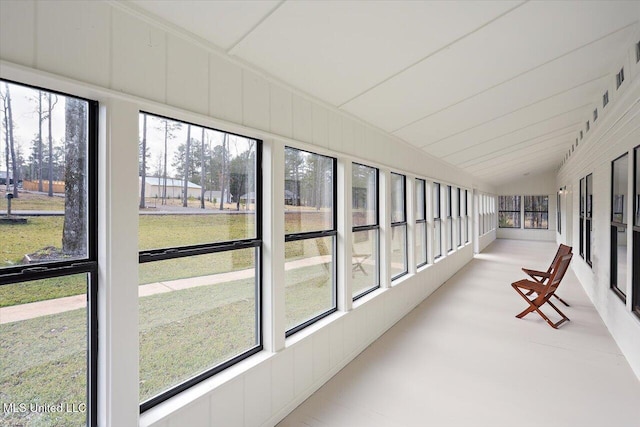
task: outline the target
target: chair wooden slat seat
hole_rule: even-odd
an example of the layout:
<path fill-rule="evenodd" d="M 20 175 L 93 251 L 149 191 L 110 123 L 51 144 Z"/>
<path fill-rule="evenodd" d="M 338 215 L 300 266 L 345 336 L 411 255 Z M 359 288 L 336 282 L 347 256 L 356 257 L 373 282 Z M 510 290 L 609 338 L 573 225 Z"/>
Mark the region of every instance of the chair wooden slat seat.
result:
<path fill-rule="evenodd" d="M 572 253 L 572 247 L 562 244 L 560 244 L 552 262 L 546 272 L 532 269 L 522 268 L 523 271 L 535 281 L 543 284 L 550 278 L 553 267 L 555 265 L 559 258 L 567 254 Z M 554 296 L 556 298 L 566 306 L 569 307 L 570 305 L 566 302 L 559 296 L 555 293 Z M 527 295 L 531 295 L 534 291 L 532 288 Z"/>
<path fill-rule="evenodd" d="M 570 320 L 567 316 L 558 309 L 550 300 L 560 284 L 567 270 L 573 254 L 569 253 L 560 257 L 553 266 L 551 274 L 548 280 L 544 283 L 527 279 L 520 280 L 511 284 L 515 291 L 530 305 L 515 317 L 522 318 L 528 314 L 535 311 L 552 327 L 556 329 L 562 324 Z M 561 316 L 561 320 L 555 323 L 548 318 L 540 309 L 544 304 L 548 304 Z M 536 297 L 530 298 L 531 293 L 535 293 Z"/>

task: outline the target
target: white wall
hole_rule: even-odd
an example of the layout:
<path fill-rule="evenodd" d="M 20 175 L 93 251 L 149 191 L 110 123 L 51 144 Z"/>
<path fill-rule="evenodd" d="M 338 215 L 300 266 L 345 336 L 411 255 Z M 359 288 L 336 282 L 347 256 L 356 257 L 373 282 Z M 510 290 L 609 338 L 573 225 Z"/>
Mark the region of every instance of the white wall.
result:
<path fill-rule="evenodd" d="M 632 251 L 628 251 L 627 264 L 628 268 L 627 283 L 621 286 L 626 289 L 627 299 L 626 305 L 610 288 L 610 226 L 611 204 L 611 162 L 625 152 L 629 152 L 631 165 L 633 157 L 633 147 L 640 145 L 640 63 L 636 63 L 636 53 L 631 48 L 625 61 L 615 65 L 616 73 L 624 64 L 625 80 L 620 89 L 616 91 L 614 75 L 608 86 L 610 102 L 606 108 L 602 109 L 602 93 L 595 99 L 593 108 L 598 108 L 599 118 L 593 125 L 591 130 L 559 172 L 556 187 L 566 186 L 572 207 L 571 212 L 562 212 L 570 217 L 567 222 L 572 224 L 572 243 L 575 254 L 571 266 L 636 374 L 640 379 L 640 319 L 631 312 L 631 300 L 632 290 L 631 281 Z M 593 225 L 592 268 L 579 255 L 579 180 L 593 172 Z M 628 248 L 632 247 L 631 232 L 628 226 L 627 241 Z M 632 194 L 631 167 L 628 194 Z M 632 205 L 628 204 L 628 217 L 632 218 Z M 636 40 L 640 40 L 639 33 Z"/>
<path fill-rule="evenodd" d="M 536 229 L 530 229 L 498 228 L 497 233 L 497 238 L 514 239 L 531 240 L 556 241 L 556 224 L 557 220 L 556 209 L 557 202 L 556 197 L 557 190 L 556 185 L 556 175 L 554 170 L 539 174 L 526 176 L 518 180 L 508 182 L 500 186 L 496 189 L 498 195 L 549 195 L 548 216 L 548 229 L 544 230 Z M 522 207 L 524 210 L 524 199 L 521 199 Z M 525 226 L 523 220 L 521 225 Z"/>
<path fill-rule="evenodd" d="M 282 307 L 284 297 L 278 284 L 283 275 L 282 208 L 272 202 L 265 207 L 264 328 L 265 350 L 138 416 L 138 356 L 137 311 L 137 242 L 131 238 L 137 224 L 137 179 L 138 110 L 142 110 L 265 140 L 265 191 L 282 193 L 282 146 L 289 144 L 336 156 L 343 165 L 354 159 L 383 168 L 466 188 L 492 192 L 493 188 L 475 180 L 467 173 L 435 159 L 385 133 L 230 58 L 222 52 L 171 27 L 159 25 L 115 2 L 38 2 L 26 1 L 0 1 L 0 77 L 100 101 L 100 283 L 99 424 L 105 426 L 146 426 L 273 425 L 432 292 L 472 258 L 472 244 L 465 245 L 431 266 L 410 272 L 391 287 L 383 278 L 383 288 L 360 300 L 351 307 L 350 298 L 342 298 L 337 313 L 285 340 Z M 348 250 L 349 232 L 342 231 L 338 238 Z"/>

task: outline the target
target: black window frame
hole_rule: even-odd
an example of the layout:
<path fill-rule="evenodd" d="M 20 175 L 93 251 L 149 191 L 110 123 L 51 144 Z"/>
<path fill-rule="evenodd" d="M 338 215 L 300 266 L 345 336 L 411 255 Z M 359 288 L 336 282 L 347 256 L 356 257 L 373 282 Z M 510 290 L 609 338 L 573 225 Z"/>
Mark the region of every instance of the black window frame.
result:
<path fill-rule="evenodd" d="M 638 183 L 640 180 L 640 144 L 634 148 L 633 180 L 634 208 L 634 216 L 632 224 L 632 232 L 633 236 L 632 243 L 632 248 L 633 252 L 632 259 L 632 298 L 631 311 L 640 319 L 640 186 Z M 640 49 L 640 41 L 637 49 Z"/>
<path fill-rule="evenodd" d="M 523 229 L 536 230 L 549 230 L 549 195 L 524 195 L 523 200 L 522 207 L 524 215 L 524 220 L 522 225 Z M 527 223 L 526 219 L 527 213 L 538 214 L 546 214 L 547 220 L 547 227 L 527 227 Z M 529 198 L 540 198 L 538 197 L 546 198 L 546 210 L 527 210 L 526 205 L 527 207 L 526 199 Z"/>
<path fill-rule="evenodd" d="M 255 237 L 228 241 L 152 249 L 139 251 L 138 263 L 143 264 L 156 261 L 176 259 L 200 255 L 211 254 L 251 248 L 255 249 L 256 287 L 256 326 L 258 343 L 244 352 L 206 370 L 144 401 L 139 404 L 140 414 L 207 379 L 221 372 L 243 360 L 263 350 L 263 339 L 262 316 L 263 311 L 262 300 L 263 285 L 262 280 L 262 240 L 263 232 L 262 217 L 263 196 L 262 159 L 262 140 L 231 132 L 142 110 L 138 114 L 145 114 L 159 118 L 212 130 L 256 141 L 256 195 L 256 214 Z"/>
<path fill-rule="evenodd" d="M 55 90 L 2 78 L 0 83 L 6 83 L 20 86 L 86 102 L 88 106 L 87 119 L 88 123 L 87 132 L 87 253 L 85 257 L 26 266 L 17 265 L 0 269 L 0 286 L 9 285 L 37 280 L 42 280 L 85 273 L 87 277 L 87 346 L 86 387 L 87 407 L 86 424 L 90 426 L 97 426 L 98 422 L 98 317 L 98 188 L 99 164 L 98 160 L 99 152 L 99 105 L 97 101 Z"/>
<path fill-rule="evenodd" d="M 522 222 L 522 195 L 498 195 L 498 215 L 500 219 L 500 213 L 517 213 L 519 217 L 519 222 L 518 226 L 502 226 L 500 221 L 498 221 L 498 228 L 509 229 L 521 229 L 523 225 Z M 520 208 L 516 210 L 512 209 L 502 209 L 501 198 L 514 198 L 514 202 Z"/>
<path fill-rule="evenodd" d="M 457 229 L 458 227 L 458 238 L 457 247 L 459 248 L 463 246 L 462 235 L 462 217 L 461 212 L 462 214 L 461 206 L 462 204 L 461 199 L 462 191 L 460 187 L 457 187 L 457 219 L 456 219 L 458 224 Z"/>
<path fill-rule="evenodd" d="M 337 207 L 338 198 L 337 193 L 338 189 L 337 184 L 337 158 L 295 147 L 290 146 L 286 146 L 285 150 L 288 148 L 323 157 L 332 160 L 332 193 L 332 228 L 323 230 L 293 233 L 285 233 L 284 238 L 285 244 L 289 242 L 321 238 L 328 237 L 332 237 L 333 270 L 332 272 L 333 290 L 333 306 L 329 309 L 300 324 L 289 329 L 285 333 L 286 338 L 300 331 L 337 311 L 337 297 L 338 287 L 337 262 L 338 258 L 337 249 L 337 224 L 338 220 Z"/>
<path fill-rule="evenodd" d="M 379 169 L 371 166 L 356 162 L 352 162 L 352 164 L 369 168 L 375 170 L 375 195 L 376 201 L 375 206 L 376 210 L 375 217 L 375 223 L 366 225 L 356 226 L 352 226 L 352 235 L 358 232 L 375 230 L 377 234 L 376 263 L 376 284 L 372 287 L 368 288 L 354 296 L 352 296 L 352 301 L 355 301 L 380 288 L 380 223 L 379 219 L 380 215 L 379 178 L 380 173 Z M 335 220 L 337 220 L 337 212 L 336 216 Z M 334 189 L 335 194 L 336 189 Z"/>
<path fill-rule="evenodd" d="M 420 263 L 416 263 L 416 267 L 419 268 L 428 264 L 428 257 L 429 253 L 428 248 L 428 227 L 426 215 L 427 211 L 426 207 L 427 193 L 427 184 L 425 179 L 417 178 L 415 179 L 416 183 L 420 180 L 422 187 L 422 206 L 415 206 L 422 211 L 422 218 L 419 217 L 416 209 L 416 218 L 415 220 L 416 224 L 424 224 L 424 262 Z M 417 183 L 416 186 L 417 189 Z"/>
<path fill-rule="evenodd" d="M 585 258 L 584 253 L 584 233 L 585 211 L 585 179 L 584 177 L 579 180 L 579 253 L 580 257 Z"/>
<path fill-rule="evenodd" d="M 561 219 L 562 218 L 561 213 L 561 197 L 563 190 L 564 189 L 560 188 L 557 193 L 557 231 L 561 236 L 562 232 Z"/>
<path fill-rule="evenodd" d="M 470 231 L 471 227 L 470 220 L 470 214 L 469 205 L 470 207 L 469 198 L 469 190 L 465 189 L 465 213 L 466 221 L 465 240 L 465 244 L 470 242 Z"/>
<path fill-rule="evenodd" d="M 640 41 L 636 43 L 635 49 L 636 53 L 636 63 L 640 62 Z"/>
<path fill-rule="evenodd" d="M 393 175 L 397 175 L 402 177 L 403 188 L 402 191 L 403 199 L 403 221 L 391 222 L 391 230 L 393 234 L 393 228 L 398 228 L 404 226 L 405 240 L 404 238 L 405 248 L 404 267 L 404 271 L 391 277 L 391 281 L 393 281 L 408 274 L 408 243 L 407 208 L 407 196 L 406 175 L 396 172 L 390 172 L 390 177 Z"/>
<path fill-rule="evenodd" d="M 616 90 L 620 88 L 620 87 L 624 81 L 624 67 L 622 67 L 616 76 Z"/>
<path fill-rule="evenodd" d="M 603 95 L 603 109 L 608 105 L 609 101 L 609 94 L 607 90 Z"/>
<path fill-rule="evenodd" d="M 618 234 L 621 228 L 626 240 L 626 234 L 628 226 L 624 219 L 625 201 L 622 199 L 622 212 L 616 212 L 617 205 L 614 192 L 615 184 L 615 178 L 616 162 L 626 158 L 627 162 L 627 169 L 629 166 L 629 157 L 627 151 L 623 154 L 611 161 L 611 191 L 610 220 L 610 288 L 625 304 L 627 299 L 626 290 L 620 289 L 618 281 L 618 257 L 617 246 Z M 626 287 L 626 283 L 621 285 Z M 621 215 L 621 222 L 619 215 Z"/>
<path fill-rule="evenodd" d="M 586 202 L 585 211 L 585 260 L 590 267 L 592 267 L 591 252 L 592 248 L 591 247 L 592 222 L 593 202 L 593 174 L 588 174 L 585 178 L 585 204 Z M 589 181 L 591 180 L 591 186 L 589 182 Z"/>

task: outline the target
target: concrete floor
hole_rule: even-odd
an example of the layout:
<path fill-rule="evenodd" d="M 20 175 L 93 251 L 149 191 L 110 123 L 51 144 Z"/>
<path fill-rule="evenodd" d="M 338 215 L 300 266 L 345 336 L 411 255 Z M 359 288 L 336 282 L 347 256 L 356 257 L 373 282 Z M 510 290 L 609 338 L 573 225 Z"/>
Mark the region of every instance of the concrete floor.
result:
<path fill-rule="evenodd" d="M 557 292 L 572 306 L 560 308 L 572 320 L 554 331 L 534 312 L 521 320 L 513 317 L 527 306 L 510 286 L 511 282 L 524 278 L 521 267 L 546 270 L 557 248 L 554 243 L 497 240 L 426 300 L 368 348 L 280 423 L 281 427 L 301 426 L 362 427 L 437 426 L 489 426 L 522 427 L 526 426 L 625 427 L 640 427 L 640 383 L 570 269 Z M 543 311 L 554 320 L 554 312 L 547 306 Z"/>

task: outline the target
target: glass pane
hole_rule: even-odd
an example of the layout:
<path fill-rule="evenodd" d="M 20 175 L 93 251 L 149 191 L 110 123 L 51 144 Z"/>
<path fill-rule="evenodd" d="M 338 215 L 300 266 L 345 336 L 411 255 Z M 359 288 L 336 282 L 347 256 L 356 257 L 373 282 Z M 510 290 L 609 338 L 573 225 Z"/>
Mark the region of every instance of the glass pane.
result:
<path fill-rule="evenodd" d="M 447 250 L 450 251 L 453 249 L 453 221 L 448 219 L 447 223 L 448 237 L 447 241 L 448 245 L 447 246 Z"/>
<path fill-rule="evenodd" d="M 416 179 L 415 184 L 416 206 L 416 220 L 421 220 L 426 218 L 425 209 L 425 181 L 420 179 Z"/>
<path fill-rule="evenodd" d="M 378 223 L 377 214 L 377 169 L 370 167 L 354 163 L 352 170 L 352 226 L 374 225 Z"/>
<path fill-rule="evenodd" d="M 626 227 L 618 226 L 611 226 L 612 238 L 611 256 L 615 270 L 612 276 L 612 285 L 619 290 L 622 294 L 626 295 L 627 271 L 627 240 Z"/>
<path fill-rule="evenodd" d="M 613 178 L 612 193 L 612 221 L 627 224 L 627 211 L 626 207 L 628 202 L 627 192 L 628 184 L 628 155 L 625 155 L 613 162 Z"/>
<path fill-rule="evenodd" d="M 435 222 L 434 220 L 434 257 L 437 258 L 442 255 L 441 236 L 441 222 L 440 220 L 436 220 Z"/>
<path fill-rule="evenodd" d="M 416 264 L 421 265 L 427 263 L 427 249 L 426 226 L 426 222 L 420 222 L 416 224 L 415 228 L 416 232 L 415 242 Z"/>
<path fill-rule="evenodd" d="M 256 249 L 249 248 L 232 251 L 145 263 L 139 265 L 139 284 L 140 400 L 144 401 L 248 350 L 259 344 L 257 291 L 256 286 Z"/>
<path fill-rule="evenodd" d="M 433 195 L 432 200 L 434 212 L 434 218 L 439 218 L 441 217 L 440 206 L 440 184 L 438 183 L 434 183 L 433 186 Z"/>
<path fill-rule="evenodd" d="M 143 250 L 219 242 L 231 240 L 252 238 L 256 236 L 256 163 L 257 141 L 215 130 L 142 113 L 139 117 L 139 164 L 140 170 L 138 179 L 139 199 L 139 249 Z"/>
<path fill-rule="evenodd" d="M 391 172 L 391 222 L 393 223 L 405 221 L 405 176 Z"/>
<path fill-rule="evenodd" d="M 520 212 L 499 212 L 499 228 L 520 228 Z"/>
<path fill-rule="evenodd" d="M 589 174 L 586 178 L 586 216 L 591 217 L 592 217 L 592 197 L 593 193 L 592 178 L 592 174 Z"/>
<path fill-rule="evenodd" d="M 393 279 L 407 272 L 407 252 L 406 239 L 407 229 L 406 225 L 391 226 L 392 235 L 391 248 L 391 277 Z"/>
<path fill-rule="evenodd" d="M 635 214 L 634 225 L 640 226 L 640 147 L 634 149 L 635 157 L 635 168 L 634 172 L 635 178 Z"/>
<path fill-rule="evenodd" d="M 354 297 L 369 289 L 374 288 L 379 286 L 378 260 L 378 230 L 367 230 L 353 233 L 352 272 L 352 294 Z"/>
<path fill-rule="evenodd" d="M 0 86 L 0 95 L 13 119 L 9 128 L 3 131 L 0 171 L 0 234 L 2 238 L 2 250 L 0 254 L 0 268 L 23 264 L 34 264 L 83 258 L 87 257 L 88 234 L 88 184 L 89 103 L 82 100 L 10 83 L 2 82 Z"/>
<path fill-rule="evenodd" d="M 452 198 L 452 188 L 451 186 L 447 186 L 447 191 L 446 214 L 447 218 L 452 216 L 452 206 L 453 202 Z"/>
<path fill-rule="evenodd" d="M 458 234 L 457 232 L 458 240 L 458 246 L 461 246 L 462 244 L 462 220 L 463 219 L 459 218 L 455 220 L 458 226 Z"/>
<path fill-rule="evenodd" d="M 544 212 L 525 212 L 524 228 L 529 229 L 548 229 L 548 213 Z"/>
<path fill-rule="evenodd" d="M 580 180 L 580 215 L 584 217 L 585 211 L 585 179 L 583 178 L 581 179 Z"/>
<path fill-rule="evenodd" d="M 286 234 L 334 229 L 333 218 L 334 201 L 333 186 L 334 177 L 333 172 L 334 159 L 324 156 L 292 148 L 285 147 L 285 169 L 284 173 L 285 185 L 285 230 Z"/>
<path fill-rule="evenodd" d="M 285 304 L 286 328 L 289 330 L 336 307 L 334 267 L 334 260 L 335 254 L 333 253 L 334 237 L 323 237 L 294 241 L 285 243 Z"/>
<path fill-rule="evenodd" d="M 1 286 L 2 294 L 0 301 L 0 387 L 3 407 L 0 424 L 11 426 L 86 426 L 87 402 L 87 310 L 86 306 L 88 277 L 84 274 L 33 281 Z M 24 294 L 44 295 L 60 286 L 77 288 L 77 293 L 73 296 L 57 300 L 56 304 L 36 302 L 24 306 Z"/>

